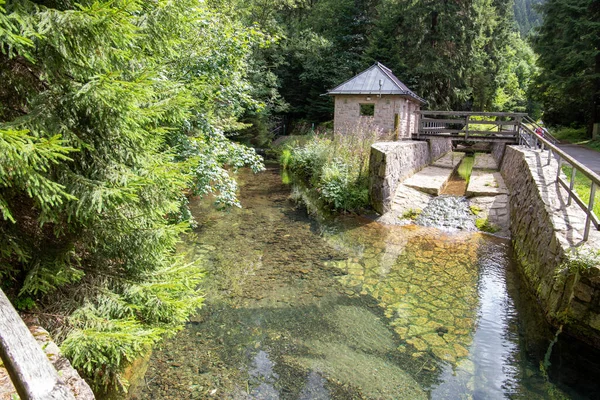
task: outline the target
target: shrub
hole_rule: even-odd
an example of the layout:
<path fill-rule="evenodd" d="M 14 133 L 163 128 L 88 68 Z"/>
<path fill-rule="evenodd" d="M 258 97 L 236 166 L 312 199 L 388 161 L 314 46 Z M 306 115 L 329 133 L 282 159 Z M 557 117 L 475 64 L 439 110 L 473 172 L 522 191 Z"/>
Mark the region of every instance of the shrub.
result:
<path fill-rule="evenodd" d="M 318 181 L 322 170 L 328 160 L 328 154 L 330 150 L 328 140 L 315 138 L 306 143 L 306 145 L 292 149 L 292 155 L 290 161 L 290 169 L 293 173 L 310 182 L 313 178 Z"/>
<path fill-rule="evenodd" d="M 339 133 L 323 133 L 319 131 L 308 135 L 305 144 L 292 145 L 283 151 L 280 157 L 280 161 L 284 169 L 288 169 L 295 177 L 302 179 L 324 204 L 328 208 L 340 211 L 351 211 L 367 206 L 369 202 L 368 193 L 368 163 L 371 145 L 383 137 L 380 131 L 359 125 L 353 130 L 343 134 Z"/>

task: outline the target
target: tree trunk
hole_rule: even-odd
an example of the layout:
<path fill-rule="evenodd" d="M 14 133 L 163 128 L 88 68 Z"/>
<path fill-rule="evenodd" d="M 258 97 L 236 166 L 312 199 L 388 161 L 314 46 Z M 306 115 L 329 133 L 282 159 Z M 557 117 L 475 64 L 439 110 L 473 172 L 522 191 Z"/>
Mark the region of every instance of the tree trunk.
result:
<path fill-rule="evenodd" d="M 597 53 L 595 59 L 595 68 L 594 89 L 592 111 L 592 138 L 600 138 L 600 53 Z"/>

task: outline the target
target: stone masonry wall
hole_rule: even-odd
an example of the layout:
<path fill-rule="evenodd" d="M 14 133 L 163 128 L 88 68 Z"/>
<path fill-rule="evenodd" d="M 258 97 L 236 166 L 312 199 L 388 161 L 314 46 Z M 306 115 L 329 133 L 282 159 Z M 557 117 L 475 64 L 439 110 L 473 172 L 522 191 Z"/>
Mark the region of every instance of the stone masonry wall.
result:
<path fill-rule="evenodd" d="M 417 116 L 414 112 L 421 108 L 415 103 L 411 102 L 400 96 L 396 95 L 383 95 L 379 97 L 376 95 L 339 95 L 335 97 L 334 130 L 337 132 L 350 132 L 358 126 L 377 128 L 390 135 L 394 133 L 395 114 L 399 114 L 399 123 L 398 138 L 410 138 L 412 133 L 417 131 Z M 360 104 L 375 104 L 374 116 L 360 116 Z"/>
<path fill-rule="evenodd" d="M 491 144 L 491 153 L 497 164 L 498 165 L 502 165 L 502 160 L 504 156 L 504 152 L 507 144 L 503 143 L 496 142 Z"/>
<path fill-rule="evenodd" d="M 452 141 L 449 139 L 432 139 L 428 140 L 430 155 L 430 163 L 438 159 L 452 150 Z"/>
<path fill-rule="evenodd" d="M 443 139 L 429 142 L 419 141 L 380 142 L 372 145 L 371 150 L 369 168 L 369 187 L 372 207 L 378 212 L 384 215 L 390 208 L 398 185 L 404 180 L 428 165 L 433 161 L 451 150 L 451 141 Z"/>
<path fill-rule="evenodd" d="M 600 271 L 597 267 L 590 270 L 576 281 L 573 276 L 557 275 L 568 248 L 580 242 L 581 238 L 576 229 L 581 227 L 581 218 L 576 213 L 584 213 L 572 206 L 565 208 L 564 192 L 557 190 L 555 179 L 558 166 L 555 160 L 547 166 L 547 155 L 536 151 L 526 150 L 516 146 L 506 146 L 501 171 L 510 192 L 510 214 L 513 245 L 522 272 L 528 285 L 534 292 L 539 300 L 548 320 L 556 326 L 568 321 L 564 328 L 566 332 L 597 347 L 600 347 Z"/>

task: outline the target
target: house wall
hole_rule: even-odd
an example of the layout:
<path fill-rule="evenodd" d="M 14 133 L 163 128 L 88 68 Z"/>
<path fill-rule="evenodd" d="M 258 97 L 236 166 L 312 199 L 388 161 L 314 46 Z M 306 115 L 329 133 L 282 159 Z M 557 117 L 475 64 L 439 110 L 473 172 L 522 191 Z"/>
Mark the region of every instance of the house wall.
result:
<path fill-rule="evenodd" d="M 398 138 L 410 138 L 412 133 L 416 133 L 418 116 L 413 112 L 420 109 L 420 105 L 398 95 L 383 95 L 379 97 L 376 95 L 335 95 L 334 130 L 337 132 L 350 132 L 358 127 L 364 127 L 368 129 L 379 129 L 385 134 L 393 135 L 394 131 L 395 113 L 399 115 L 399 123 Z M 375 104 L 375 109 L 374 116 L 360 116 L 360 104 Z"/>

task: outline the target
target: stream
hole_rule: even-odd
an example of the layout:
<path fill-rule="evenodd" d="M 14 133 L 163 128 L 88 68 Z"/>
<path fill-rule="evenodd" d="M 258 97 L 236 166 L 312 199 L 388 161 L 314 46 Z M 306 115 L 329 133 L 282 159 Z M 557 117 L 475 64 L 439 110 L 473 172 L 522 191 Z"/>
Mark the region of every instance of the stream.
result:
<path fill-rule="evenodd" d="M 562 335 L 554 347 L 547 376 L 540 371 L 540 362 L 555 332 L 544 321 L 534 299 L 527 295 L 512 258 L 510 242 L 475 232 L 445 233 L 433 227 L 385 226 L 361 216 L 342 216 L 333 221 L 318 223 L 290 200 L 290 187 L 282 183 L 277 165 L 268 165 L 266 171 L 255 176 L 246 170 L 239 173 L 241 209 L 219 212 L 207 201 L 195 201 L 190 205 L 199 225 L 184 248 L 190 258 L 200 260 L 207 274 L 202 287 L 206 295 L 205 305 L 182 330 L 154 350 L 146 376 L 139 389 L 130 393 L 130 399 L 453 399 L 569 399 L 600 398 L 598 352 Z"/>

